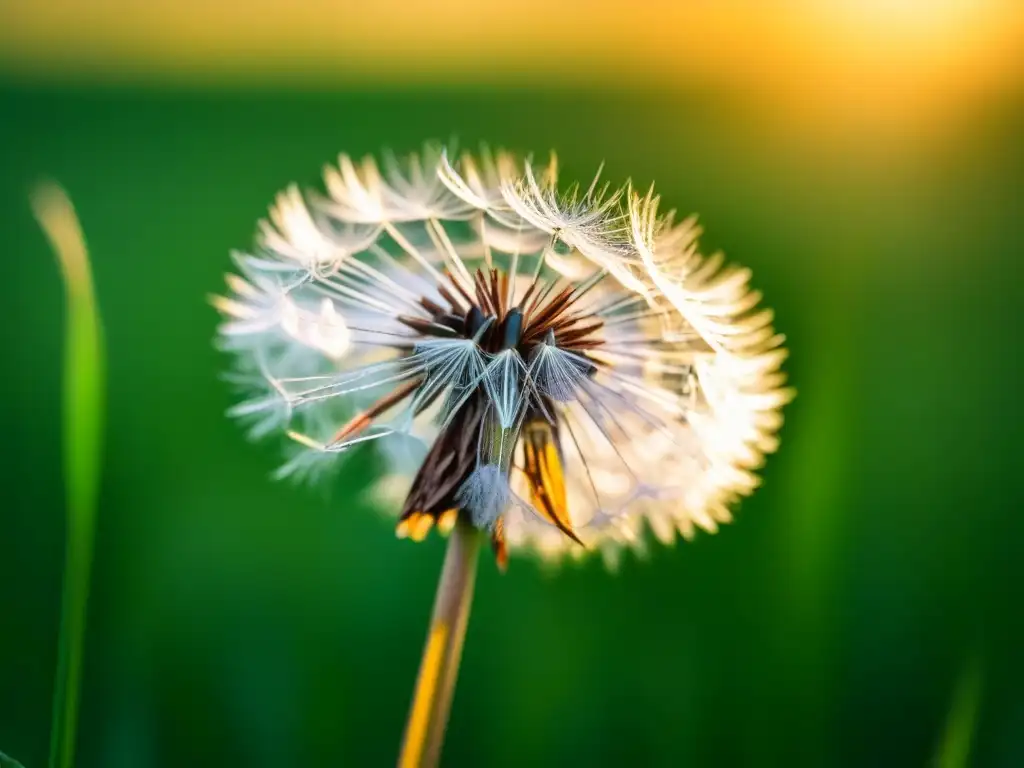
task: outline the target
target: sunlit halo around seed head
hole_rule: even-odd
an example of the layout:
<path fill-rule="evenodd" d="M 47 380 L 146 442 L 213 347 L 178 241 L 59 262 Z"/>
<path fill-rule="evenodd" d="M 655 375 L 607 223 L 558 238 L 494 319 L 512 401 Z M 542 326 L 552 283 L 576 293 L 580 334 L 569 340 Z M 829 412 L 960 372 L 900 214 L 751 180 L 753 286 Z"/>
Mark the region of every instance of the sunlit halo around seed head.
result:
<path fill-rule="evenodd" d="M 325 194 L 290 188 L 279 195 L 251 253 L 236 253 L 226 295 L 213 300 L 225 317 L 218 340 L 237 360 L 232 376 L 247 394 L 231 413 L 247 422 L 253 437 L 286 433 L 293 449 L 279 476 L 314 477 L 366 442 L 382 450 L 387 468 L 379 486 L 398 492 L 398 535 L 420 541 L 434 528 L 447 533 L 459 519 L 488 531 L 500 564 L 511 551 L 528 547 L 553 556 L 601 551 L 612 562 L 624 546 L 642 547 L 644 523 L 665 543 L 730 520 L 730 506 L 755 489 L 764 455 L 777 449 L 782 407 L 792 396 L 780 367 L 786 353 L 757 292 L 749 289 L 749 272 L 698 253 L 696 223 L 659 212 L 659 198 L 600 181 L 560 191 L 555 160 L 541 166 L 504 152 L 456 158 L 430 145 L 407 159 L 353 160 L 346 155 L 325 171 Z"/>

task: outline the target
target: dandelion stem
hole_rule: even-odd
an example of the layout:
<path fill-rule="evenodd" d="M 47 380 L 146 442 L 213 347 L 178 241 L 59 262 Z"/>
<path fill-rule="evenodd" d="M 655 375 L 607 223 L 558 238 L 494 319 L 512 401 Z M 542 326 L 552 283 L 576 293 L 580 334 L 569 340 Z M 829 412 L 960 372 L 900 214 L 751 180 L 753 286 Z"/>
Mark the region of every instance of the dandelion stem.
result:
<path fill-rule="evenodd" d="M 481 544 L 482 532 L 468 524 L 460 522 L 451 534 L 437 591 L 430 624 L 398 761 L 398 768 L 424 768 L 438 764 L 454 691 L 474 588 L 476 565 Z"/>

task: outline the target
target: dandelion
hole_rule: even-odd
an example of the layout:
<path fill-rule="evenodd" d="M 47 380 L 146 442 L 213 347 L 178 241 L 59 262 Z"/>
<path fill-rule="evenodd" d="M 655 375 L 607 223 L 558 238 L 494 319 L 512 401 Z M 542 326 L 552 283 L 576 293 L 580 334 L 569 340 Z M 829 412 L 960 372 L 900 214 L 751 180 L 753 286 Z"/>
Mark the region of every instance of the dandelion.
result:
<path fill-rule="evenodd" d="M 782 406 L 792 397 L 780 368 L 786 353 L 747 271 L 699 253 L 697 222 L 661 212 L 659 197 L 602 183 L 600 171 L 586 187 L 558 188 L 556 160 L 541 165 L 503 152 L 453 158 L 442 148 L 431 146 L 404 161 L 342 158 L 325 172 L 326 195 L 291 188 L 278 197 L 251 253 L 235 254 L 238 274 L 228 276 L 228 294 L 213 300 L 225 317 L 219 342 L 236 360 L 233 379 L 250 394 L 231 412 L 248 422 L 254 438 L 278 431 L 291 437 L 292 453 L 278 475 L 313 476 L 337 466 L 344 454 L 372 441 L 386 454 L 382 492 L 400 496 L 397 535 L 420 542 L 433 530 L 452 535 L 402 753 L 402 765 L 431 764 L 439 753 L 464 631 L 479 540 L 488 539 L 499 567 L 506 568 L 510 553 L 534 551 L 551 558 L 599 553 L 613 566 L 623 550 L 645 547 L 644 524 L 664 543 L 727 523 L 733 503 L 755 490 L 764 456 L 777 448 Z"/>

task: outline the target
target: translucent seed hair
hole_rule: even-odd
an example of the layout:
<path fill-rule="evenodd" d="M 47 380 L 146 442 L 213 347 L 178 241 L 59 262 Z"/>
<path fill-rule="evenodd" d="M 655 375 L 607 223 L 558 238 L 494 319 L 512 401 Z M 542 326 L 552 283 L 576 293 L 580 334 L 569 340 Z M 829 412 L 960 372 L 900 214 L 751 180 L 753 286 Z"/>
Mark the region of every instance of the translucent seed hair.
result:
<path fill-rule="evenodd" d="M 600 172 L 584 186 L 559 187 L 556 159 L 540 165 L 504 152 L 454 157 L 432 144 L 403 160 L 341 157 L 324 171 L 324 191 L 303 192 L 293 185 L 277 197 L 251 251 L 235 254 L 226 294 L 214 300 L 224 317 L 219 344 L 235 358 L 231 376 L 245 396 L 232 410 L 255 438 L 286 434 L 291 452 L 277 475 L 314 478 L 355 450 L 380 450 L 385 468 L 375 487 L 398 513 L 397 534 L 420 541 L 434 528 L 446 533 L 459 519 L 487 531 L 499 561 L 524 548 L 554 557 L 599 551 L 612 563 L 624 547 L 643 547 L 645 525 L 664 543 L 727 523 L 734 503 L 754 490 L 765 455 L 777 449 L 782 407 L 793 396 L 779 367 L 787 354 L 758 293 L 749 287 L 750 272 L 699 253 L 697 221 L 662 211 L 657 195 L 602 183 Z"/>

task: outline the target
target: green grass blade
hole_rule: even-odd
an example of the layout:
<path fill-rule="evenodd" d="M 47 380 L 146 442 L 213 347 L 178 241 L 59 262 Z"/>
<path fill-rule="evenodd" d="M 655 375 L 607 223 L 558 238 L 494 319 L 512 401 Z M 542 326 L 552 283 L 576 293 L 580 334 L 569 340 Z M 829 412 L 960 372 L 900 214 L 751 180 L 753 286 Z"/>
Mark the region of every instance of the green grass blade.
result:
<path fill-rule="evenodd" d="M 20 763 L 1 752 L 0 753 L 0 768 L 24 768 Z"/>
<path fill-rule="evenodd" d="M 934 761 L 935 768 L 966 768 L 969 764 L 970 749 L 977 723 L 980 708 L 983 678 L 981 660 L 977 653 L 968 658 L 958 680 L 954 691 L 952 703 Z"/>
<path fill-rule="evenodd" d="M 67 498 L 67 534 L 57 672 L 54 694 L 49 768 L 68 768 L 74 763 L 75 741 L 82 673 L 87 606 L 101 466 L 102 432 L 104 417 L 104 363 L 101 327 L 84 239 L 72 204 L 63 191 L 53 183 L 43 183 L 35 190 L 32 197 L 34 211 L 58 258 L 64 279 L 66 292 L 66 334 L 63 381 L 63 429 L 64 473 Z"/>

